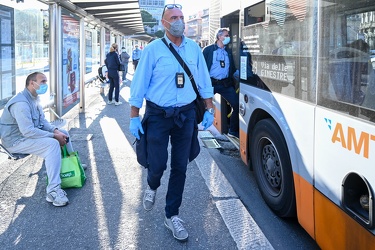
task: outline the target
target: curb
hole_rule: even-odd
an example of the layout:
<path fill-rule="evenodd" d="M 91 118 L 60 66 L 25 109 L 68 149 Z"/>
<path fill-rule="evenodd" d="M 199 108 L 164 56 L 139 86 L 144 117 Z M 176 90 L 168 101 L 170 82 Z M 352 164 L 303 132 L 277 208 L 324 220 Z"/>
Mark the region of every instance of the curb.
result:
<path fill-rule="evenodd" d="M 268 240 L 247 210 L 220 169 L 211 156 L 208 150 L 204 145 L 201 139 L 199 139 L 201 147 L 201 151 L 195 161 L 208 188 L 212 196 L 212 199 L 215 204 L 225 223 L 234 241 L 236 242 L 238 249 L 274 249 Z"/>

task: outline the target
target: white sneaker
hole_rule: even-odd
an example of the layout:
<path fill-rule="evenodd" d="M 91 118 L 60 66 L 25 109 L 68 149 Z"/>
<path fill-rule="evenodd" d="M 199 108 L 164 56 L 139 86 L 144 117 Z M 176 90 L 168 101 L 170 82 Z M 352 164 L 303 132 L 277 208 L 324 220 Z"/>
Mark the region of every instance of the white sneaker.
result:
<path fill-rule="evenodd" d="M 148 185 L 147 188 L 145 191 L 143 199 L 143 206 L 146 211 L 151 211 L 155 203 L 156 191 L 157 190 L 152 190 Z"/>
<path fill-rule="evenodd" d="M 115 102 L 115 106 L 121 105 L 122 103 L 120 100 L 119 102 Z"/>
<path fill-rule="evenodd" d="M 65 191 L 59 187 L 55 187 L 50 193 L 48 193 L 46 198 L 47 202 L 50 202 L 55 206 L 59 207 L 67 205 L 69 201 L 67 197 L 67 195 Z"/>
<path fill-rule="evenodd" d="M 188 233 L 182 224 L 183 223 L 184 223 L 180 218 L 176 216 L 172 216 L 170 219 L 166 218 L 165 219 L 164 223 L 167 228 L 172 232 L 174 238 L 180 241 L 186 241 L 188 238 Z"/>
<path fill-rule="evenodd" d="M 109 101 L 106 103 L 111 104 L 115 103 L 116 102 L 112 100 L 113 101 Z"/>

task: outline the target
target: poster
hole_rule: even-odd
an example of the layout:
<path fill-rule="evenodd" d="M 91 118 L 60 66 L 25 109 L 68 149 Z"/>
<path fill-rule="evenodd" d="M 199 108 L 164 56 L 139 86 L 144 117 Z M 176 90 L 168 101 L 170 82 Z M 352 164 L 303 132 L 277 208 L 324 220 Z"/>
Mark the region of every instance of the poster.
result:
<path fill-rule="evenodd" d="M 1 50 L 1 58 L 2 72 L 7 71 L 11 71 L 12 69 L 13 64 L 12 57 L 12 47 L 10 46 L 2 46 Z"/>
<path fill-rule="evenodd" d="M 12 33 L 11 28 L 11 20 L 5 19 L 1 19 L 1 43 L 4 44 L 11 44 L 11 37 Z"/>
<path fill-rule="evenodd" d="M 16 88 L 15 57 L 15 53 L 14 30 L 14 9 L 4 6 L 0 4 L 0 109 L 4 107 L 5 103 L 16 93 Z"/>
<path fill-rule="evenodd" d="M 92 48 L 92 42 L 93 44 L 92 37 L 92 32 L 87 30 L 85 31 L 86 47 L 86 74 L 92 72 L 92 62 L 93 58 L 92 53 L 93 55 Z"/>
<path fill-rule="evenodd" d="M 1 76 L 1 83 L 2 81 L 1 87 L 2 97 L 3 99 L 12 97 L 13 96 L 12 85 L 12 74 L 10 73 L 2 73 Z"/>
<path fill-rule="evenodd" d="M 79 41 L 80 27 L 79 18 L 67 11 L 63 10 L 62 13 L 62 56 L 63 63 L 62 64 L 62 91 L 63 109 L 63 115 L 77 103 L 79 102 L 80 81 L 79 48 L 80 44 Z"/>

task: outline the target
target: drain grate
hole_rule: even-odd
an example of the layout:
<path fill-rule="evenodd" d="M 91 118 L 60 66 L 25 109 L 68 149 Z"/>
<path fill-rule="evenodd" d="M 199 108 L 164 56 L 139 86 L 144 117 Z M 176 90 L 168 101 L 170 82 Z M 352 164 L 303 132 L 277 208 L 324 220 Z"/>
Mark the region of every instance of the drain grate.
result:
<path fill-rule="evenodd" d="M 205 146 L 205 147 L 210 148 L 221 148 L 221 146 L 210 131 L 206 130 L 204 131 L 199 131 L 199 137 Z"/>
<path fill-rule="evenodd" d="M 206 130 L 205 131 L 201 131 L 197 132 L 199 133 L 199 138 L 203 139 L 207 139 L 211 138 L 210 139 L 214 138 L 214 137 L 210 131 Z"/>
<path fill-rule="evenodd" d="M 220 144 L 215 140 L 217 139 L 201 139 L 204 144 L 207 148 L 221 148 Z"/>

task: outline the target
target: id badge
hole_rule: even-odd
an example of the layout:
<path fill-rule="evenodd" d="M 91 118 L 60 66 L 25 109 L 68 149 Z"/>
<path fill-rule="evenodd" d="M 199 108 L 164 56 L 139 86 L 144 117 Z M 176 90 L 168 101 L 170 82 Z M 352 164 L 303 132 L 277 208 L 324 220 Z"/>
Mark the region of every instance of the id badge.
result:
<path fill-rule="evenodd" d="M 224 68 L 225 66 L 225 61 L 224 60 L 220 60 L 220 64 L 221 68 Z"/>
<path fill-rule="evenodd" d="M 176 79 L 175 77 L 176 81 L 176 84 L 177 88 L 183 88 L 184 86 L 184 73 L 176 73 Z"/>

